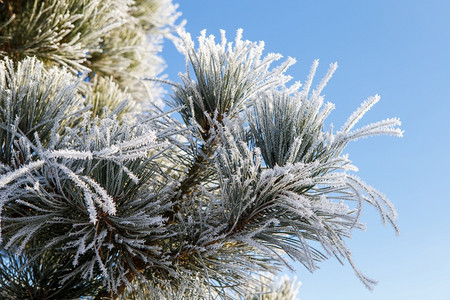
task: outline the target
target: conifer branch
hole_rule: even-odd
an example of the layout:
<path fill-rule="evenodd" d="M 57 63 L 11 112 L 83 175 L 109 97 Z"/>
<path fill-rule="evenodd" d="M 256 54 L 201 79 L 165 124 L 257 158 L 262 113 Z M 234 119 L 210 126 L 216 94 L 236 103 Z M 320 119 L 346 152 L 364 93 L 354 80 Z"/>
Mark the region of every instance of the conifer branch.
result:
<path fill-rule="evenodd" d="M 177 20 L 179 14 L 170 0 L 108 1 L 90 0 L 34 1 L 0 1 L 0 298 L 34 298 L 153 299 L 274 299 L 295 297 L 295 286 L 288 282 L 276 287 L 273 277 L 258 274 L 276 273 L 296 260 L 313 272 L 322 260 L 333 257 L 352 266 L 358 278 L 371 290 L 375 282 L 358 271 L 346 242 L 356 229 L 363 229 L 360 212 L 367 204 L 375 207 L 383 220 L 398 232 L 395 209 L 385 196 L 353 174 L 357 170 L 343 152 L 349 142 L 373 135 L 403 136 L 396 117 L 356 128 L 366 112 L 379 100 L 378 96 L 370 97 L 351 115 L 338 132 L 325 129 L 325 121 L 335 106 L 326 102 L 321 93 L 337 68 L 336 62 L 314 89 L 313 83 L 318 61 L 314 62 L 303 88 L 298 82 L 288 87 L 286 71 L 294 62 L 292 58 L 273 66 L 282 57 L 279 53 L 263 56 L 264 44 L 243 40 L 240 29 L 230 43 L 222 30 L 219 42 L 202 30 L 196 45 Z M 178 85 L 158 76 L 164 64 L 158 55 L 163 37 L 173 40 L 186 57 L 186 71 Z M 170 112 L 162 108 L 161 83 L 170 84 L 173 92 Z M 183 126 L 172 114 L 179 111 Z"/>

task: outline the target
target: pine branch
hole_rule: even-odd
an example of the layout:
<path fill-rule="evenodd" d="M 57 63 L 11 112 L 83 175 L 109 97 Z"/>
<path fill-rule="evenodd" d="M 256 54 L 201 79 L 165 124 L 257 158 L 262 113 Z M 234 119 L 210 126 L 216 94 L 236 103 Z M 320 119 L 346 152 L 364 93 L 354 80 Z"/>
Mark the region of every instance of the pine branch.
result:
<path fill-rule="evenodd" d="M 180 32 L 187 67 L 179 85 L 173 85 L 172 105 L 181 115 L 185 123 L 183 128 L 162 108 L 147 108 L 161 103 L 158 79 L 143 87 L 140 78 L 154 78 L 161 70 L 162 62 L 158 55 L 162 36 L 178 40 L 172 33 L 183 25 L 174 23 L 178 15 L 170 0 L 108 1 L 0 1 L 0 187 L 1 255 L 0 296 L 9 297 L 16 288 L 22 297 L 71 297 L 95 295 L 95 299 L 137 297 L 172 298 L 201 298 L 205 295 L 222 299 L 263 299 L 269 283 L 248 274 L 275 272 L 295 259 L 312 272 L 317 268 L 317 263 L 331 256 L 349 263 L 366 286 L 371 288 L 375 282 L 358 271 L 346 243 L 354 229 L 363 229 L 360 219 L 363 203 L 375 206 L 384 222 L 395 226 L 396 211 L 386 197 L 350 172 L 357 170 L 342 152 L 350 141 L 377 134 L 402 135 L 399 119 L 389 119 L 353 129 L 379 97 L 368 98 L 337 133 L 324 130 L 324 123 L 335 105 L 325 102 L 321 93 L 338 65 L 332 64 L 328 72 L 315 88 L 311 89 L 318 60 L 314 63 L 302 91 L 299 83 L 286 87 L 289 77 L 284 73 L 294 60 L 290 58 L 276 67 L 271 66 L 282 57 L 278 54 L 262 55 L 265 44 L 243 40 L 239 29 L 233 42 L 228 42 L 223 31 L 219 42 L 202 31 L 196 47 L 189 34 Z M 280 288 L 278 295 L 293 297 L 288 288 Z"/>

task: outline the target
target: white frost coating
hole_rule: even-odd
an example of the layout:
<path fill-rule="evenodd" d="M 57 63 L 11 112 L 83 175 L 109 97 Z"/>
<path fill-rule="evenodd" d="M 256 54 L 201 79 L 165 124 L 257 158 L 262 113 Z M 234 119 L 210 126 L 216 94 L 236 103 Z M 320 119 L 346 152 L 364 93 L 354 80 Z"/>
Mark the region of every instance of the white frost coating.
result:
<path fill-rule="evenodd" d="M 322 91 L 326 86 L 328 82 L 331 78 L 334 73 L 337 69 L 338 66 L 336 62 L 331 64 L 330 65 L 330 66 L 327 73 L 323 78 L 316 88 L 313 92 L 313 97 L 320 95 Z M 317 69 L 317 63 L 315 63 L 316 67 Z"/>
<path fill-rule="evenodd" d="M 352 129 L 357 122 L 364 116 L 364 114 L 368 112 L 371 108 L 374 105 L 380 100 L 380 96 L 379 95 L 375 95 L 375 96 L 370 97 L 362 103 L 358 109 L 351 115 L 341 129 L 342 132 L 347 132 Z"/>
<path fill-rule="evenodd" d="M 60 158 L 79 159 L 91 159 L 93 158 L 93 154 L 89 151 L 79 151 L 71 149 L 64 149 L 60 150 L 55 150 L 50 152 L 50 156 L 54 157 L 55 158 Z"/>
<path fill-rule="evenodd" d="M 139 179 L 134 173 L 124 166 L 121 166 L 124 171 L 135 184 L 138 184 L 139 183 Z"/>
<path fill-rule="evenodd" d="M 102 207 L 103 211 L 109 214 L 114 215 L 116 214 L 116 207 L 113 198 L 109 195 L 108 194 L 104 188 L 103 188 L 96 182 L 92 179 L 86 176 L 83 176 L 82 179 L 86 181 L 89 185 L 93 187 L 96 192 L 101 198 L 103 201 L 99 203 Z"/>
<path fill-rule="evenodd" d="M 63 165 L 58 165 L 58 166 L 77 186 L 81 188 L 85 197 L 85 202 L 88 210 L 89 216 L 90 221 L 95 224 L 97 221 L 97 211 L 96 211 L 93 199 L 93 195 L 91 190 L 87 184 L 76 174 L 72 171 Z"/>
<path fill-rule="evenodd" d="M 403 132 L 400 128 L 396 127 L 401 125 L 400 119 L 395 118 L 391 118 L 393 119 L 388 119 L 367 125 L 351 132 L 348 134 L 347 138 L 351 140 L 357 140 L 357 139 L 375 135 L 391 135 L 401 137 L 403 136 Z"/>
<path fill-rule="evenodd" d="M 289 81 L 290 77 L 283 73 L 294 63 L 295 59 L 289 58 L 278 66 L 271 69 L 271 65 L 283 57 L 279 54 L 270 54 L 262 58 L 264 46 L 263 42 L 256 43 L 242 39 L 242 29 L 238 29 L 234 43 L 226 40 L 225 33 L 221 30 L 221 41 L 217 44 L 213 35 L 206 36 L 206 30 L 202 31 L 198 39 L 198 49 L 189 34 L 184 32 L 180 32 L 183 42 L 183 49 L 187 61 L 192 68 L 193 74 L 189 69 L 189 64 L 186 69 L 186 74 L 181 75 L 183 85 L 175 89 L 175 102 L 188 107 L 184 112 L 186 119 L 194 116 L 200 124 L 199 119 L 203 118 L 204 112 L 208 112 L 212 117 L 216 112 L 220 115 L 226 112 L 230 116 L 235 115 L 244 109 L 247 101 L 252 101 L 256 93 L 278 87 Z"/>
<path fill-rule="evenodd" d="M 31 171 L 40 167 L 44 164 L 44 160 L 37 160 L 39 161 L 32 162 L 16 170 L 10 172 L 1 176 L 0 179 L 0 189 L 1 189 L 14 180 L 18 178 Z"/>

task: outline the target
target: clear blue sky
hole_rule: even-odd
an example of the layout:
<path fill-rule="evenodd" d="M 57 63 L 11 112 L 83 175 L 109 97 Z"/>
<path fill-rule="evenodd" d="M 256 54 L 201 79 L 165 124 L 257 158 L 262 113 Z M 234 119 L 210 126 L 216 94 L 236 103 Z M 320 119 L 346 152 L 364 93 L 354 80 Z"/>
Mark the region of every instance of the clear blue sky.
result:
<path fill-rule="evenodd" d="M 297 264 L 295 274 L 302 283 L 299 295 L 301 300 L 395 300 L 399 299 L 416 300 L 450 300 L 450 197 L 447 189 L 450 185 L 450 40 L 450 1 L 421 0 L 327 0 L 281 0 L 277 1 L 253 0 L 202 1 L 196 0 L 174 0 L 187 21 L 186 29 L 195 37 L 204 28 L 219 37 L 219 29 L 225 29 L 230 41 L 238 28 L 244 28 L 244 38 L 253 41 L 265 40 L 267 52 L 276 52 L 297 58 L 297 63 L 288 72 L 297 80 L 305 81 L 313 59 L 320 58 L 319 77 L 325 73 L 330 63 L 337 61 L 340 67 L 325 90 L 326 100 L 337 104 L 330 120 L 339 127 L 354 109 L 369 96 L 379 93 L 382 99 L 366 116 L 362 124 L 396 116 L 403 121 L 404 138 L 378 137 L 357 141 L 347 149 L 350 158 L 360 169 L 358 175 L 365 181 L 387 194 L 398 210 L 401 235 L 396 237 L 392 228 L 383 226 L 376 212 L 370 208 L 364 211 L 363 219 L 369 229 L 365 232 L 356 232 L 349 242 L 356 264 L 367 275 L 378 280 L 379 284 L 373 292 L 366 290 L 356 277 L 348 263 L 344 267 L 332 260 L 320 265 L 321 269 L 312 274 Z M 168 65 L 166 72 L 171 80 L 177 81 L 176 74 L 184 69 L 184 58 L 167 44 L 163 53 Z"/>

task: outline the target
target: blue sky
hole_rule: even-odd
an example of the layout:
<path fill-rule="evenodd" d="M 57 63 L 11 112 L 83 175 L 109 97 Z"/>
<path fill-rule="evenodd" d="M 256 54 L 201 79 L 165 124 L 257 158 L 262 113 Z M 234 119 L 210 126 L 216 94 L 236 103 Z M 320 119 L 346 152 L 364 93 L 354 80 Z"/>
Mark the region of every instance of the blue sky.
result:
<path fill-rule="evenodd" d="M 175 0 L 187 23 L 186 28 L 195 38 L 203 28 L 219 37 L 219 29 L 226 29 L 228 40 L 233 40 L 237 28 L 244 28 L 244 38 L 253 41 L 265 40 L 267 53 L 276 52 L 297 58 L 297 63 L 287 72 L 297 80 L 305 80 L 313 60 L 317 58 L 321 61 L 316 79 L 325 73 L 330 63 L 337 61 L 339 68 L 325 90 L 325 99 L 337 105 L 330 119 L 338 128 L 358 105 L 369 96 L 380 94 L 382 99 L 363 119 L 361 125 L 389 117 L 400 117 L 405 136 L 401 139 L 385 136 L 359 140 L 347 148 L 348 156 L 360 170 L 358 176 L 387 195 L 398 209 L 401 235 L 397 237 L 391 227 L 383 226 L 375 210 L 368 208 L 364 211 L 363 220 L 368 226 L 367 232 L 355 232 L 353 239 L 348 241 L 357 265 L 366 275 L 380 281 L 372 293 L 359 282 L 348 263 L 344 267 L 332 260 L 322 263 L 319 270 L 312 274 L 298 264 L 292 276 L 297 276 L 302 283 L 299 295 L 301 300 L 366 300 L 428 299 L 439 300 L 450 299 L 450 198 L 447 188 L 450 184 L 450 98 L 450 1 L 380 0 L 330 1 L 282 0 L 277 1 L 253 0 L 202 1 L 196 0 Z M 168 66 L 166 72 L 171 80 L 177 81 L 177 73 L 184 70 L 184 58 L 167 44 L 163 53 Z"/>

